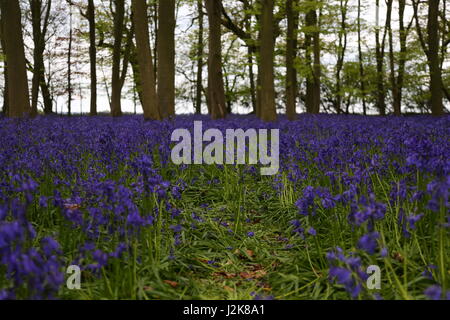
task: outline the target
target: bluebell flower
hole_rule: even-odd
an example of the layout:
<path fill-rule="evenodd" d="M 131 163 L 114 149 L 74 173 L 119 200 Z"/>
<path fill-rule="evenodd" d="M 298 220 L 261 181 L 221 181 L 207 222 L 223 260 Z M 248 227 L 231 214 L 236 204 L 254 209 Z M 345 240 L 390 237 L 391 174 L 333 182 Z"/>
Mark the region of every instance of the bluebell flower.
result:
<path fill-rule="evenodd" d="M 432 285 L 425 290 L 424 293 L 429 299 L 434 300 L 441 300 L 442 298 L 442 288 L 438 285 Z"/>
<path fill-rule="evenodd" d="M 313 236 L 316 236 L 317 234 L 316 230 L 312 227 L 310 227 L 308 231 L 309 234 Z"/>
<path fill-rule="evenodd" d="M 180 225 L 172 225 L 168 228 L 172 229 L 172 231 L 176 233 L 180 233 L 182 230 L 182 226 Z"/>
<path fill-rule="evenodd" d="M 379 233 L 377 232 L 371 232 L 373 233 L 366 234 L 361 237 L 358 242 L 358 248 L 359 248 L 367 252 L 372 255 L 373 254 L 374 254 L 377 247 L 377 240 L 379 237 Z"/>

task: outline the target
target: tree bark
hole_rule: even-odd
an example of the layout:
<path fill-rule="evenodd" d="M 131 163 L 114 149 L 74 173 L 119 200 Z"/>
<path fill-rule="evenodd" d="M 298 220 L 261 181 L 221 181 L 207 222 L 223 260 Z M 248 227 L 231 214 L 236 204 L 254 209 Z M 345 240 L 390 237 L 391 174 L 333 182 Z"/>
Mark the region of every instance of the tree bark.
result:
<path fill-rule="evenodd" d="M 203 81 L 203 64 L 204 64 L 203 60 L 204 46 L 203 42 L 204 36 L 204 23 L 203 4 L 203 0 L 197 0 L 198 21 L 199 27 L 198 33 L 197 54 L 197 68 L 196 89 L 195 110 L 196 114 L 201 114 L 202 110 L 202 103 Z"/>
<path fill-rule="evenodd" d="M 336 68 L 336 95 L 335 108 L 337 113 L 340 114 L 342 111 L 342 103 L 343 97 L 342 92 L 342 82 L 341 75 L 344 64 L 345 53 L 347 46 L 347 18 L 348 0 L 344 1 L 345 0 L 340 0 L 340 10 L 341 18 L 340 25 L 341 29 L 339 33 L 338 48 L 338 56 Z"/>
<path fill-rule="evenodd" d="M 313 67 L 314 75 L 313 98 L 314 96 L 313 103 L 313 114 L 320 114 L 321 94 L 321 60 L 320 33 L 319 29 L 321 24 L 318 24 L 317 14 L 315 10 L 314 13 L 316 30 L 313 34 L 313 42 L 314 62 Z"/>
<path fill-rule="evenodd" d="M 385 43 L 386 29 L 384 35 L 381 42 L 380 39 L 380 27 L 381 26 L 377 25 L 375 34 L 376 40 L 376 51 L 377 73 L 377 101 L 376 103 L 379 114 L 383 116 L 386 115 L 386 104 L 385 100 L 386 96 L 385 92 L 384 73 L 384 67 L 385 47 Z M 381 0 L 376 0 L 377 7 L 379 7 L 379 1 Z M 390 14 L 389 9 L 387 14 L 389 17 L 388 22 L 390 19 Z"/>
<path fill-rule="evenodd" d="M 8 79 L 8 92 L 9 105 L 8 116 L 18 118 L 29 115 L 31 111 L 27 76 L 25 55 L 21 19 L 21 10 L 18 1 L 1 0 L 0 4 L 3 24 L 3 35 L 5 47 L 6 58 L 9 71 L 7 75 Z"/>
<path fill-rule="evenodd" d="M 175 0 L 165 0 L 159 2 L 158 11 L 158 17 L 159 21 L 158 26 L 158 44 L 157 48 L 158 60 L 158 70 L 157 74 L 158 92 L 158 104 L 160 109 L 160 113 L 163 118 L 173 117 L 175 114 L 175 23 Z"/>
<path fill-rule="evenodd" d="M 439 0 L 429 0 L 428 3 L 429 7 L 428 16 L 428 39 L 429 65 L 431 82 L 430 80 L 431 104 L 432 114 L 437 116 L 445 114 L 444 113 L 442 82 L 442 71 L 440 67 L 439 48 L 439 23 L 438 19 L 439 15 Z"/>
<path fill-rule="evenodd" d="M 390 76 L 390 81 L 393 100 L 393 105 L 394 115 L 399 116 L 401 115 L 401 102 L 398 101 L 399 95 L 399 90 L 396 73 L 395 66 L 395 56 L 393 39 L 392 22 L 390 18 L 386 23 L 387 28 L 388 32 L 389 44 L 389 54 Z M 393 0 L 388 0 L 387 3 L 388 10 L 392 11 Z"/>
<path fill-rule="evenodd" d="M 4 59 L 4 80 L 3 101 L 3 105 L 2 112 L 6 117 L 9 113 L 8 109 L 9 109 L 8 85 L 8 68 L 7 61 L 8 60 Z M 3 55 L 6 56 L 4 36 L 3 25 L 3 19 L 1 14 L 0 17 L 0 39 L 2 50 Z"/>
<path fill-rule="evenodd" d="M 339 5 L 341 16 L 341 29 L 339 33 L 338 56 L 336 67 L 336 96 L 335 109 L 338 114 L 342 112 L 342 81 L 341 76 L 342 70 L 344 66 L 345 52 L 347 49 L 347 15 L 348 1 L 340 0 Z"/>
<path fill-rule="evenodd" d="M 367 105 L 365 95 L 366 88 L 365 85 L 365 71 L 363 58 L 362 47 L 361 25 L 361 0 L 358 0 L 358 15 L 357 19 L 358 39 L 358 47 L 359 63 L 360 85 L 361 92 L 361 96 L 363 107 L 363 114 L 366 115 L 367 113 Z"/>
<path fill-rule="evenodd" d="M 96 57 L 97 53 L 96 44 L 96 32 L 95 11 L 95 7 L 94 0 L 88 0 L 88 5 L 87 14 L 89 26 L 89 32 L 90 46 L 89 50 L 90 60 L 90 79 L 91 83 L 90 107 L 90 115 L 93 116 L 97 115 L 97 62 Z"/>
<path fill-rule="evenodd" d="M 208 107 L 212 119 L 226 118 L 226 102 L 222 69 L 222 54 L 221 31 L 221 11 L 222 5 L 221 0 L 205 0 L 208 15 L 209 25 L 209 44 L 208 67 Z"/>
<path fill-rule="evenodd" d="M 134 44 L 135 43 L 132 43 L 130 55 L 130 63 L 132 68 L 134 85 L 138 96 L 139 101 L 143 106 L 143 94 L 142 85 L 139 67 L 139 64 L 137 56 L 137 50 Z"/>
<path fill-rule="evenodd" d="M 121 74 L 120 70 L 121 58 L 121 52 L 123 35 L 125 8 L 124 0 L 114 0 L 115 7 L 114 22 L 114 37 L 113 56 L 112 79 L 111 85 L 112 87 L 111 108 L 111 112 L 113 117 L 118 117 L 122 115 L 121 104 L 121 80 L 120 78 Z"/>
<path fill-rule="evenodd" d="M 286 57 L 286 113 L 289 120 L 295 120 L 296 116 L 297 81 L 297 71 L 295 67 L 295 63 L 297 44 L 297 32 L 298 24 L 296 20 L 296 15 L 298 18 L 298 13 L 297 8 L 298 4 L 298 0 L 287 0 L 286 5 L 286 12 L 288 25 L 287 28 Z"/>
<path fill-rule="evenodd" d="M 316 9 L 311 9 L 306 15 L 306 26 L 309 28 L 305 35 L 306 63 L 310 71 L 307 77 L 306 84 L 306 109 L 308 113 L 318 114 L 320 111 L 321 80 L 320 43 L 320 36 Z"/>
<path fill-rule="evenodd" d="M 137 55 L 137 59 L 139 63 L 139 76 L 142 87 L 142 105 L 144 113 L 144 118 L 147 120 L 160 120 L 161 118 L 160 112 L 158 105 L 152 59 L 149 36 L 147 14 L 147 5 L 145 1 L 139 0 L 132 0 L 133 19 L 135 26 L 136 47 Z"/>
<path fill-rule="evenodd" d="M 261 97 L 260 108 L 261 106 L 260 118 L 264 121 L 275 121 L 277 117 L 275 101 L 274 74 L 274 21 L 273 16 L 274 4 L 274 0 L 262 0 L 261 31 L 260 55 L 261 79 Z"/>
<path fill-rule="evenodd" d="M 73 24 L 72 8 L 72 4 L 69 4 L 69 11 L 70 9 L 69 18 L 70 29 L 69 34 L 69 43 L 68 48 L 67 65 L 68 69 L 67 76 L 67 83 L 68 89 L 67 87 L 68 95 L 68 115 L 71 116 L 72 96 L 71 70 L 72 58 L 72 53 L 73 31 Z"/>

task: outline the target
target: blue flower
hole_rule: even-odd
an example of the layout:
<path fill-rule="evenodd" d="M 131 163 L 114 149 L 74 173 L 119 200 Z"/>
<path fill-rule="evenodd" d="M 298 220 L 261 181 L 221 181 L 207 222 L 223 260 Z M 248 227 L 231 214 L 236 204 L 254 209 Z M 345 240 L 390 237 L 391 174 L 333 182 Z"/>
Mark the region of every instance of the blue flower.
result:
<path fill-rule="evenodd" d="M 316 230 L 312 227 L 310 227 L 308 231 L 309 234 L 313 236 L 316 236 L 317 234 Z"/>
<path fill-rule="evenodd" d="M 372 232 L 361 237 L 358 242 L 358 248 L 363 250 L 367 252 L 372 255 L 373 254 L 374 254 L 377 247 L 377 240 L 379 236 L 378 232 Z"/>
<path fill-rule="evenodd" d="M 441 300 L 442 298 L 442 288 L 438 285 L 432 285 L 425 290 L 424 293 L 429 299 L 434 300 Z"/>

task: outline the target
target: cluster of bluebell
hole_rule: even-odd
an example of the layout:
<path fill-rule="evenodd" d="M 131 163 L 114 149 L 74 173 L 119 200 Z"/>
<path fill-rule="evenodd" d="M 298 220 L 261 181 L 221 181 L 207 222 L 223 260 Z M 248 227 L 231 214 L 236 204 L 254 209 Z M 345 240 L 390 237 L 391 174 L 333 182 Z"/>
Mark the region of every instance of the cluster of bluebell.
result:
<path fill-rule="evenodd" d="M 60 246 L 56 240 L 48 236 L 38 239 L 35 228 L 27 218 L 27 211 L 34 201 L 34 193 L 39 185 L 33 179 L 27 176 L 13 175 L 10 181 L 10 185 L 3 184 L 2 202 L 0 206 L 0 267 L 4 266 L 4 273 L 0 275 L 0 299 L 15 299 L 21 291 L 28 290 L 29 298 L 38 299 L 54 298 L 57 291 L 65 279 L 61 269 L 62 262 Z M 10 193 L 18 194 L 19 198 L 9 198 Z"/>
<path fill-rule="evenodd" d="M 336 228 L 348 228 L 355 232 L 352 241 L 328 254 L 330 277 L 340 284 L 354 297 L 359 296 L 364 288 L 362 266 L 372 259 L 388 258 L 392 250 L 387 245 L 394 235 L 382 233 L 380 224 L 393 222 L 403 235 L 402 241 L 411 244 L 419 230 L 433 240 L 437 229 L 448 242 L 450 173 L 450 117 L 372 118 L 305 115 L 293 122 L 281 118 L 278 122 L 267 124 L 254 117 L 230 117 L 225 120 L 212 121 L 204 117 L 181 116 L 171 121 L 153 122 L 130 116 L 117 119 L 106 117 L 45 117 L 21 121 L 0 118 L 0 298 L 42 298 L 57 297 L 63 283 L 65 267 L 73 263 L 97 274 L 113 260 L 131 255 L 132 247 L 149 230 L 159 232 L 157 237 L 172 259 L 189 232 L 198 231 L 206 219 L 203 213 L 210 210 L 207 203 L 191 212 L 184 212 L 183 194 L 197 184 L 204 183 L 219 194 L 223 192 L 223 182 L 216 176 L 207 177 L 205 166 L 174 166 L 170 160 L 172 131 L 181 127 L 193 131 L 193 120 L 202 120 L 204 129 L 215 128 L 224 132 L 228 129 L 280 129 L 280 170 L 278 176 L 261 178 L 255 165 L 242 169 L 233 167 L 241 182 L 250 179 L 255 185 L 273 181 L 273 191 L 265 188 L 260 201 L 266 203 L 278 201 L 278 195 L 291 189 L 295 197 L 291 208 L 299 213 L 292 222 L 294 232 L 305 241 L 314 240 L 319 246 L 327 231 L 321 227 L 325 219 L 332 220 Z M 428 296 L 434 298 L 446 296 L 439 276 L 429 280 Z M 218 219 L 216 224 L 233 234 L 233 221 Z M 258 233 L 254 230 L 245 230 L 241 237 L 257 241 Z M 183 180 L 189 170 L 196 170 L 195 179 Z M 423 261 L 423 263 L 442 267 L 435 261 Z M 354 252 L 345 257 L 344 252 Z M 224 166 L 217 166 L 222 173 Z"/>

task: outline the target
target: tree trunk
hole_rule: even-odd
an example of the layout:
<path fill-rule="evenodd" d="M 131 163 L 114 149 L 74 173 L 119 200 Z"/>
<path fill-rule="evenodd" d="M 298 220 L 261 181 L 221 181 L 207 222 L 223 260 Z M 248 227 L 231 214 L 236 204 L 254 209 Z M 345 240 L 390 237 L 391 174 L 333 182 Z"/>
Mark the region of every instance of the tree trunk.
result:
<path fill-rule="evenodd" d="M 197 0 L 197 6 L 199 25 L 198 35 L 197 52 L 197 68 L 196 91 L 195 110 L 196 114 L 201 114 L 202 110 L 203 72 L 203 63 L 204 65 L 203 59 L 204 47 L 203 43 L 204 35 L 204 23 L 203 4 L 202 0 Z"/>
<path fill-rule="evenodd" d="M 221 11 L 222 5 L 221 0 L 205 0 L 208 14 L 209 26 L 209 44 L 208 67 L 208 103 L 210 112 L 212 119 L 226 118 L 226 104 L 222 66 L 222 54 L 221 31 Z"/>
<path fill-rule="evenodd" d="M 147 120 L 157 120 L 161 119 L 160 112 L 158 105 L 152 59 L 149 36 L 147 14 L 147 5 L 145 1 L 139 0 L 132 0 L 132 5 L 133 17 L 135 28 L 137 59 L 139 63 L 139 75 L 142 87 L 142 105 L 144 112 L 144 118 Z"/>
<path fill-rule="evenodd" d="M 298 0 L 287 0 L 286 5 L 286 12 L 288 24 L 287 29 L 286 56 L 286 113 L 289 120 L 295 120 L 296 116 L 297 81 L 297 71 L 295 67 L 295 62 L 297 43 L 297 31 L 298 23 L 296 23 L 296 16 L 298 16 L 297 5 L 298 7 Z"/>
<path fill-rule="evenodd" d="M 132 68 L 134 85 L 135 85 L 135 89 L 137 93 L 141 105 L 143 105 L 143 94 L 142 85 L 139 67 L 139 64 L 137 56 L 137 50 L 134 44 L 135 43 L 132 43 L 130 55 L 130 63 Z"/>
<path fill-rule="evenodd" d="M 440 67 L 439 48 L 439 23 L 438 19 L 439 15 L 439 0 L 429 0 L 428 3 L 429 7 L 428 16 L 428 45 L 430 74 L 431 82 L 430 80 L 431 103 L 432 114 L 438 116 L 444 114 L 442 82 L 442 72 Z"/>
<path fill-rule="evenodd" d="M 337 113 L 340 114 L 342 111 L 342 99 L 343 101 L 342 92 L 342 82 L 341 75 L 344 64 L 345 53 L 347 46 L 347 15 L 348 1 L 340 0 L 341 25 L 341 29 L 339 33 L 338 48 L 338 56 L 336 68 L 336 95 L 335 108 Z"/>
<path fill-rule="evenodd" d="M 400 52 L 398 72 L 397 80 L 397 90 L 394 96 L 394 113 L 397 115 L 401 115 L 401 111 L 402 99 L 403 94 L 402 94 L 404 82 L 404 76 L 406 63 L 407 53 L 407 34 L 408 30 L 406 30 L 404 22 L 404 17 L 406 6 L 406 0 L 399 0 L 399 18 L 400 28 L 399 32 L 400 40 Z"/>
<path fill-rule="evenodd" d="M 401 105 L 398 100 L 399 96 L 399 91 L 395 67 L 395 56 L 393 38 L 392 23 L 390 18 L 386 23 L 387 28 L 388 32 L 389 44 L 389 52 L 390 74 L 390 79 L 393 102 L 394 115 L 399 116 L 401 115 Z M 393 0 L 388 0 L 387 3 L 388 10 L 392 11 Z"/>
<path fill-rule="evenodd" d="M 154 62 L 153 60 L 154 72 L 154 77 L 157 82 L 157 76 L 158 60 L 157 62 L 158 56 L 157 49 L 158 51 L 159 40 L 158 38 L 159 34 L 158 29 L 159 31 L 158 10 L 158 5 L 160 0 L 151 0 L 150 4 L 152 4 L 150 7 L 153 14 L 153 20 L 152 18 L 154 33 L 154 52 L 153 56 Z"/>
<path fill-rule="evenodd" d="M 158 60 L 158 71 L 157 75 L 158 91 L 158 104 L 160 109 L 160 113 L 163 118 L 173 117 L 175 114 L 175 23 L 175 0 L 165 0 L 159 2 L 158 11 L 158 17 L 159 21 L 158 25 L 158 44 L 157 48 Z"/>
<path fill-rule="evenodd" d="M 121 58 L 121 54 L 123 35 L 124 22 L 125 8 L 124 0 L 114 0 L 115 7 L 114 22 L 114 36 L 113 57 L 112 80 L 111 84 L 112 88 L 111 107 L 111 112 L 113 117 L 118 117 L 122 115 L 121 104 L 121 80 L 120 78 L 121 74 L 120 70 Z"/>
<path fill-rule="evenodd" d="M 273 16 L 274 4 L 274 0 L 262 0 L 261 32 L 260 55 L 261 63 L 260 61 L 261 69 L 261 103 L 260 101 L 261 111 L 260 116 L 263 121 L 275 121 L 277 117 L 275 101 L 274 74 L 274 21 Z"/>
<path fill-rule="evenodd" d="M 339 10 L 341 14 L 341 29 L 339 33 L 338 56 L 336 67 L 336 96 L 335 109 L 338 114 L 342 112 L 342 82 L 341 75 L 344 64 L 345 52 L 347 48 L 347 15 L 348 1 L 340 0 L 339 5 Z"/>
<path fill-rule="evenodd" d="M 18 1 L 2 0 L 0 1 L 3 26 L 3 35 L 5 46 L 6 59 L 9 71 L 7 75 L 8 79 L 8 92 L 9 105 L 8 116 L 18 118 L 29 115 L 31 111 L 26 65 L 21 19 L 21 11 Z"/>
<path fill-rule="evenodd" d="M 363 108 L 363 114 L 367 116 L 367 105 L 365 95 L 365 74 L 363 57 L 362 48 L 361 26 L 361 0 L 358 0 L 358 15 L 357 19 L 358 39 L 358 47 L 359 63 L 360 85 Z"/>
<path fill-rule="evenodd" d="M 4 81 L 3 102 L 3 106 L 2 111 L 5 116 L 8 116 L 9 112 L 8 110 L 9 108 L 8 86 L 8 67 L 6 59 L 4 59 Z M 1 14 L 0 17 L 0 39 L 2 50 L 3 55 L 6 56 L 4 36 L 3 25 L 3 19 Z"/>
<path fill-rule="evenodd" d="M 30 0 L 34 47 L 33 56 L 34 63 L 32 85 L 32 97 L 31 101 L 32 115 L 36 115 L 38 111 L 37 110 L 39 88 L 41 88 L 44 105 L 44 113 L 48 114 L 52 113 L 52 101 L 50 92 L 45 77 L 44 52 L 45 48 L 45 40 L 47 33 L 49 23 L 51 8 L 51 0 L 47 1 L 45 15 L 43 21 L 43 25 L 41 22 L 42 0 Z"/>
<path fill-rule="evenodd" d="M 38 102 L 40 76 L 44 66 L 43 63 L 43 50 L 41 50 L 42 45 L 41 20 L 42 0 L 30 0 L 31 19 L 32 25 L 32 31 L 34 47 L 33 52 L 33 57 L 34 63 L 33 68 L 31 104 L 31 115 L 36 116 L 38 112 L 37 108 Z"/>
<path fill-rule="evenodd" d="M 321 94 L 321 60 L 320 33 L 319 29 L 321 24 L 318 24 L 317 15 L 316 11 L 314 11 L 315 23 L 316 29 L 313 35 L 313 42 L 314 62 L 313 67 L 314 75 L 313 98 L 314 96 L 313 103 L 313 114 L 320 114 Z"/>
<path fill-rule="evenodd" d="M 247 44 L 247 53 L 248 57 L 247 58 L 249 77 L 250 88 L 250 92 L 252 108 L 252 112 L 256 114 L 257 106 L 256 87 L 255 83 L 254 64 L 254 52 L 255 54 L 254 46 Z M 246 13 L 245 18 L 245 32 L 250 35 L 252 31 L 251 29 L 252 19 L 251 7 L 249 2 L 244 2 L 244 9 Z"/>
<path fill-rule="evenodd" d="M 97 66 L 96 57 L 97 53 L 96 44 L 96 32 L 95 11 L 95 7 L 94 0 L 88 0 L 88 7 L 87 14 L 89 25 L 89 32 L 90 46 L 89 50 L 90 60 L 90 74 L 91 86 L 90 91 L 91 89 L 90 104 L 90 115 L 93 116 L 97 115 Z"/>
<path fill-rule="evenodd" d="M 67 87 L 68 95 L 68 115 L 71 116 L 72 96 L 72 90 L 71 75 L 72 53 L 73 31 L 73 21 L 72 10 L 72 6 L 70 3 L 69 8 L 70 12 L 69 21 L 70 26 L 69 37 L 68 53 L 67 62 L 68 69 L 67 76 L 67 81 L 68 89 Z"/>
<path fill-rule="evenodd" d="M 44 104 L 44 112 L 47 116 L 48 115 L 53 113 L 53 101 L 49 86 L 46 79 L 45 78 L 45 74 L 43 73 L 42 72 L 40 82 L 40 86 L 43 98 Z"/>
<path fill-rule="evenodd" d="M 379 21 L 377 21 L 377 25 L 375 34 L 376 38 L 376 51 L 377 73 L 377 100 L 376 105 L 377 103 L 377 109 L 379 110 L 379 114 L 383 116 L 386 114 L 385 92 L 384 77 L 384 65 L 385 47 L 384 49 L 385 41 L 385 36 L 380 43 L 380 30 Z M 377 7 L 379 7 L 379 0 L 376 0 Z"/>
<path fill-rule="evenodd" d="M 306 109 L 308 113 L 318 114 L 320 111 L 321 75 L 320 48 L 320 34 L 318 28 L 317 13 L 315 9 L 311 9 L 306 15 L 306 26 L 310 29 L 316 29 L 313 31 L 308 30 L 305 35 L 306 59 L 307 66 L 310 70 L 306 82 Z"/>

